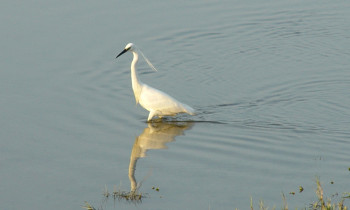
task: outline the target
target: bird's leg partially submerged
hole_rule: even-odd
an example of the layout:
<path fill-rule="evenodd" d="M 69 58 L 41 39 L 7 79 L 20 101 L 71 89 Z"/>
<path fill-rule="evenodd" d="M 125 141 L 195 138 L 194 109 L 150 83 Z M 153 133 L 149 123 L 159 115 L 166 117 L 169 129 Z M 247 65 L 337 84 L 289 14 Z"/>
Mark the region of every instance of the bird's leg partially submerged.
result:
<path fill-rule="evenodd" d="M 154 116 L 159 116 L 161 118 L 159 115 L 161 113 L 158 111 L 154 110 L 150 110 L 150 112 L 147 120 L 148 122 L 151 121 Z"/>
<path fill-rule="evenodd" d="M 153 118 L 154 115 L 155 117 L 156 111 L 152 110 L 150 110 L 149 115 L 147 120 L 148 122 L 152 120 L 151 119 Z"/>

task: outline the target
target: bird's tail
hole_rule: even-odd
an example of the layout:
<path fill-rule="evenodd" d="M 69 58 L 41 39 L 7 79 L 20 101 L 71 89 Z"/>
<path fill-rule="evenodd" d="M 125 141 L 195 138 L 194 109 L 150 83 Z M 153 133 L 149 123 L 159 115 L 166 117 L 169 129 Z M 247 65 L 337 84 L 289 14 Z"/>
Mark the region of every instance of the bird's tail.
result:
<path fill-rule="evenodd" d="M 184 104 L 182 104 L 185 112 L 191 115 L 195 115 L 196 113 L 195 114 L 195 109 L 194 109 L 188 105 Z"/>

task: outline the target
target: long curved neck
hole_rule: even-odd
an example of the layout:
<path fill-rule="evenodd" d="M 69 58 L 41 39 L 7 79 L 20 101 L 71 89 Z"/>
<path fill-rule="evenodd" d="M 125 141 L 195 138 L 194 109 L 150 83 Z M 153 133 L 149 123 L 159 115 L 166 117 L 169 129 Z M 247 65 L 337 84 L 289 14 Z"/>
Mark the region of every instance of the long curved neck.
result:
<path fill-rule="evenodd" d="M 138 79 L 138 78 L 136 70 L 136 65 L 138 61 L 138 53 L 135 51 L 133 51 L 133 59 L 131 63 L 131 75 L 132 87 L 135 97 L 136 103 L 140 102 L 139 101 L 139 97 L 141 93 L 142 85 L 142 84 Z"/>
<path fill-rule="evenodd" d="M 141 155 L 140 153 L 141 149 L 139 145 L 139 137 L 137 137 L 134 143 L 131 153 L 129 167 L 129 172 L 128 174 L 130 182 L 131 192 L 136 192 L 137 188 L 137 182 L 135 176 L 136 165 L 137 161 L 140 157 Z"/>

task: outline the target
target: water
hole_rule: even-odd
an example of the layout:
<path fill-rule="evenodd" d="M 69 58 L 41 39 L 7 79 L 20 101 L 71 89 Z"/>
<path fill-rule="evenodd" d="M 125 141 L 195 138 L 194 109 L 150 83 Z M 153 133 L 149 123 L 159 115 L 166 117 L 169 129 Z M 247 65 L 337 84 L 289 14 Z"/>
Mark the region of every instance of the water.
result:
<path fill-rule="evenodd" d="M 349 179 L 350 121 L 350 72 L 350 4 L 346 2 L 308 1 L 276 2 L 204 1 L 148 2 L 141 5 L 137 2 L 93 1 L 76 2 L 68 1 L 51 2 L 41 1 L 3 1 L 1 8 L 0 128 L 0 201 L 2 209 L 80 209 L 86 200 L 97 208 L 101 206 L 107 209 L 249 209 L 251 196 L 255 205 L 261 199 L 269 206 L 282 206 L 281 192 L 285 194 L 289 207 L 304 207 L 316 199 L 315 177 L 319 176 L 327 195 L 350 191 Z M 130 80 L 131 53 L 114 59 L 129 41 L 139 46 L 159 71 L 154 73 L 143 61 L 138 68 L 141 80 L 196 108 L 199 114 L 194 117 L 183 115 L 167 121 L 185 121 L 153 124 L 144 123 L 149 113 L 135 105 Z M 110 199 L 105 202 L 102 194 L 106 186 L 111 193 L 115 185 L 126 192 L 136 183 L 143 183 L 138 190 L 148 196 L 136 204 Z M 302 193 L 298 193 L 299 185 L 305 189 Z"/>

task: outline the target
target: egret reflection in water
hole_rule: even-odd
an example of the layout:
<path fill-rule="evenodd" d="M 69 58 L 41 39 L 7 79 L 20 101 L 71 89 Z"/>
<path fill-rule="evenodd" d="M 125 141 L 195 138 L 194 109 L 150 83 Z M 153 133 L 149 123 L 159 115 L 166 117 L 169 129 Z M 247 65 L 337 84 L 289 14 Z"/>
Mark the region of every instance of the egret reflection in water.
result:
<path fill-rule="evenodd" d="M 131 153 L 129 168 L 129 176 L 131 187 L 131 193 L 136 193 L 140 186 L 140 184 L 138 185 L 136 180 L 135 175 L 136 164 L 138 159 L 146 156 L 146 151 L 153 149 L 166 149 L 168 148 L 166 144 L 167 143 L 174 141 L 176 136 L 183 135 L 185 130 L 191 129 L 195 122 L 158 122 L 156 123 L 148 123 L 148 127 L 143 130 L 142 134 L 136 137 Z"/>

